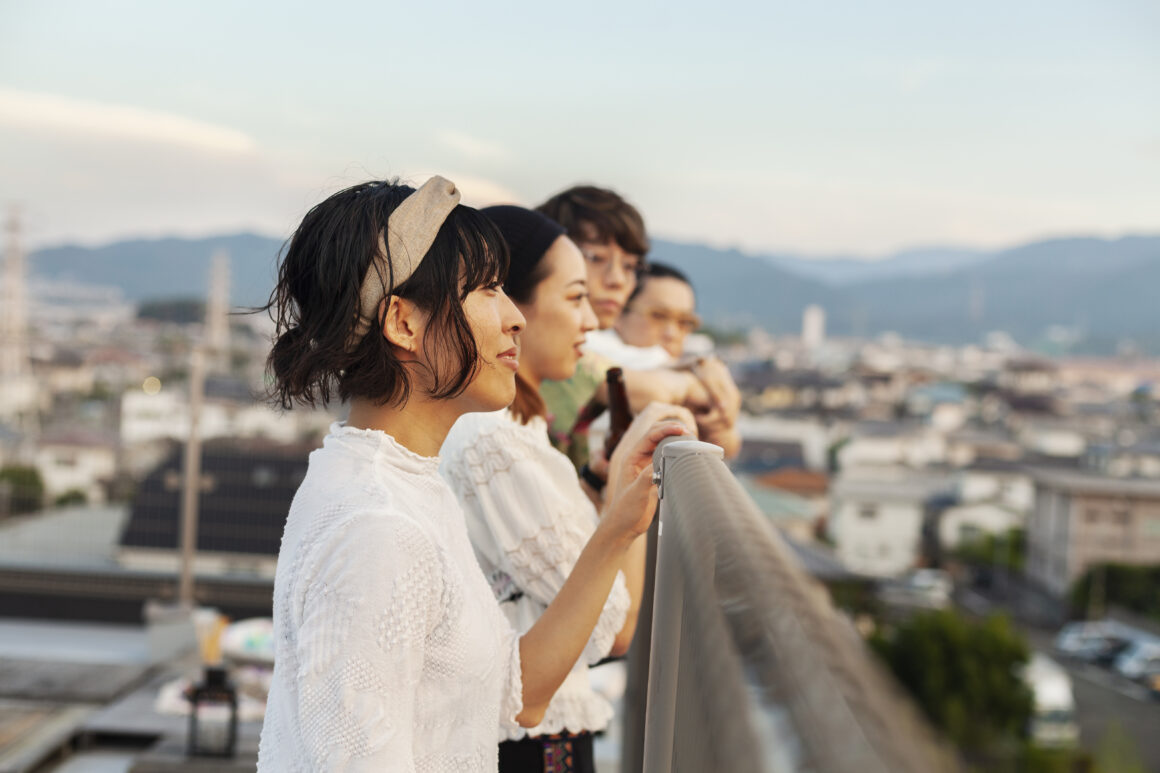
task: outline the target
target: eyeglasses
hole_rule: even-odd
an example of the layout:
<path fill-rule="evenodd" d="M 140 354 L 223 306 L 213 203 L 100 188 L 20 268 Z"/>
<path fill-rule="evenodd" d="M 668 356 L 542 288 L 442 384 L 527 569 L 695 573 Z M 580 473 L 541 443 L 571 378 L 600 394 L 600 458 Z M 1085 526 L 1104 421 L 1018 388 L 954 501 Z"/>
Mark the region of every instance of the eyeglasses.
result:
<path fill-rule="evenodd" d="M 692 333 L 701 326 L 701 318 L 695 314 L 685 314 L 675 313 L 664 309 L 652 307 L 654 308 L 629 308 L 628 311 L 644 315 L 654 326 L 663 327 L 670 325 L 674 325 L 685 335 Z"/>
<path fill-rule="evenodd" d="M 623 273 L 635 276 L 639 274 L 643 267 L 639 256 L 620 250 L 615 251 L 604 249 L 597 250 L 590 248 L 586 248 L 581 250 L 584 259 L 589 263 L 602 268 L 606 267 L 610 262 L 618 263 Z"/>

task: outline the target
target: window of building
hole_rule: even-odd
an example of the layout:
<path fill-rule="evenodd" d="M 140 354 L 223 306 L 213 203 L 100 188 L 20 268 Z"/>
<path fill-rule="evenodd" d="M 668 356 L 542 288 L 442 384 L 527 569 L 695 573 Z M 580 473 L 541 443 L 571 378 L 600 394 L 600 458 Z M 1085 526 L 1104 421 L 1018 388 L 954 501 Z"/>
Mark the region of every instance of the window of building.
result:
<path fill-rule="evenodd" d="M 975 524 L 965 523 L 960 525 L 959 530 L 959 540 L 960 544 L 971 544 L 981 541 L 983 534 L 982 530 Z"/>
<path fill-rule="evenodd" d="M 858 509 L 859 516 L 864 519 L 874 519 L 877 515 L 878 509 L 876 505 L 861 505 Z"/>

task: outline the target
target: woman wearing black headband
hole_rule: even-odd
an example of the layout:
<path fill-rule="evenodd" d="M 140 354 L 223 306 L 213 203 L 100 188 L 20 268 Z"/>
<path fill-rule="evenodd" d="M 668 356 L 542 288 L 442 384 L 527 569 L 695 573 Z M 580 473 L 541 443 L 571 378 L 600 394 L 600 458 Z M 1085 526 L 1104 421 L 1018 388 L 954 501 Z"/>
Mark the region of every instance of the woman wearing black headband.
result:
<path fill-rule="evenodd" d="M 598 525 L 622 506 L 624 451 L 614 452 L 608 484 L 604 490 L 603 519 L 582 488 L 569 458 L 551 446 L 540 385 L 544 380 L 571 378 L 581 354 L 579 345 L 598 322 L 589 303 L 585 259 L 561 227 L 541 213 L 515 206 L 495 206 L 481 210 L 497 224 L 508 244 L 511 259 L 505 289 L 528 322 L 522 334 L 516 398 L 509 410 L 464 415 L 452 428 L 441 451 L 443 472 L 462 503 L 475 552 L 509 621 L 519 631 L 531 630 L 550 612 Z M 624 654 L 633 637 L 643 584 L 645 540 L 640 538 L 629 550 L 586 647 L 535 728 L 501 721 L 500 773 L 540 773 L 544 771 L 593 772 L 593 734 L 608 727 L 613 707 L 590 684 L 588 666 L 610 655 Z M 654 404 L 630 428 L 621 446 L 627 451 L 645 428 L 661 418 L 677 418 L 692 428 L 694 417 L 684 408 Z"/>
<path fill-rule="evenodd" d="M 474 558 L 456 498 L 439 476 L 437 452 L 450 426 L 465 412 L 497 410 L 513 400 L 523 317 L 501 290 L 507 267 L 506 247 L 493 225 L 477 212 L 458 204 L 458 193 L 450 182 L 435 177 L 419 190 L 383 181 L 358 185 L 331 196 L 309 212 L 288 244 L 269 306 L 278 328 L 269 362 L 275 397 L 284 406 L 347 401 L 349 419 L 333 425 L 321 448 L 313 452 L 285 525 L 274 588 L 275 667 L 258 757 L 261 771 L 419 770 L 432 771 L 494 771 L 498 765 L 494 730 L 502 720 L 535 726 L 591 634 L 626 553 L 650 522 L 656 498 L 649 467 L 654 445 L 681 428 L 658 423 L 626 458 L 623 506 L 596 531 L 543 623 L 518 636 L 503 616 Z"/>

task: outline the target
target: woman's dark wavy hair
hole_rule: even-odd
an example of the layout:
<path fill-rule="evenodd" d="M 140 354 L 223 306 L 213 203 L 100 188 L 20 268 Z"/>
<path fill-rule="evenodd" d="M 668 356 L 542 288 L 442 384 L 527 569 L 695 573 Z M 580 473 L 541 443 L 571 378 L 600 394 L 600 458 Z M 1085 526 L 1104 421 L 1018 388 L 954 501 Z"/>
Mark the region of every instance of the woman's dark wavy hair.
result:
<path fill-rule="evenodd" d="M 408 373 L 382 332 L 381 318 L 349 353 L 345 346 L 358 320 L 360 287 L 369 270 L 381 271 L 379 262 L 371 262 L 380 247 L 390 214 L 415 189 L 394 181 L 372 181 L 344 189 L 311 208 L 283 250 L 277 284 L 264 308 L 276 324 L 274 345 L 267 361 L 271 400 L 288 409 L 295 404 L 327 406 L 336 395 L 343 402 L 357 396 L 396 406 L 406 402 L 413 388 Z M 459 204 L 442 225 L 429 251 L 410 278 L 395 288 L 392 276 L 382 277 L 386 286 L 394 288 L 391 294 L 410 300 L 432 316 L 424 337 L 429 351 L 442 353 L 428 369 L 431 381 L 429 395 L 439 400 L 461 395 L 479 370 L 479 355 L 473 332 L 461 306 L 465 297 L 476 288 L 505 280 L 508 266 L 507 246 L 494 224 L 477 211 Z"/>

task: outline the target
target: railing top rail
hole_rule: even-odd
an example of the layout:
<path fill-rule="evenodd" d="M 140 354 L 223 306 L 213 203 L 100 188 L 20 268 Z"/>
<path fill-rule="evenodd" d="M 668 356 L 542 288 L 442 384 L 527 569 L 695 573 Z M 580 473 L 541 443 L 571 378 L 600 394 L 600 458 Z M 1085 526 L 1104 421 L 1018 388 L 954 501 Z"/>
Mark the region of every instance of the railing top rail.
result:
<path fill-rule="evenodd" d="M 802 570 L 786 545 L 723 463 L 718 447 L 683 439 L 667 439 L 653 455 L 662 501 L 660 553 L 672 550 L 685 577 L 682 605 L 715 607 L 733 645 L 746 683 L 756 692 L 767 714 L 778 715 L 777 725 L 790 731 L 798 748 L 791 765 L 783 758 L 777 769 L 824 771 L 854 770 L 923 773 L 959 770 L 958 760 L 873 657 L 847 620 L 837 614 L 823 591 Z M 748 717 L 751 726 L 769 728 L 768 718 Z M 658 575 L 656 607 L 666 591 Z"/>

